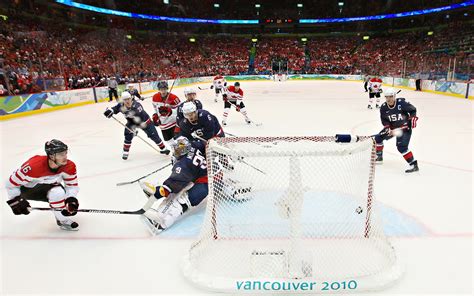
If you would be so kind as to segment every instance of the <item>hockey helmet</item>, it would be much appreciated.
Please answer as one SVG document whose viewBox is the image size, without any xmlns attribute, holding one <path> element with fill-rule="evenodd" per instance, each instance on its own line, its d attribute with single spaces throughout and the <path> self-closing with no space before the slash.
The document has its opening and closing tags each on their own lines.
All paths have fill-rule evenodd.
<svg viewBox="0 0 474 296">
<path fill-rule="evenodd" d="M 124 101 L 125 100 L 132 99 L 132 95 L 127 91 L 124 91 L 121 95 L 121 99 Z"/>
<path fill-rule="evenodd" d="M 157 85 L 158 89 L 168 89 L 168 82 L 166 81 L 159 81 Z"/>
<path fill-rule="evenodd" d="M 61 141 L 56 139 L 52 139 L 52 140 L 46 142 L 45 145 L 45 151 L 48 156 L 50 155 L 54 155 L 54 154 L 63 152 L 68 150 L 68 146 Z"/>
<path fill-rule="evenodd" d="M 397 91 L 393 88 L 388 88 L 383 91 L 385 97 L 395 97 L 397 93 Z"/>
<path fill-rule="evenodd" d="M 239 82 L 235 82 L 234 85 L 235 86 L 239 86 L 240 88 L 240 83 Z"/>
<path fill-rule="evenodd" d="M 189 94 L 194 94 L 192 93 L 196 94 L 197 93 L 195 89 L 196 88 L 191 87 L 188 87 L 184 88 L 184 94 L 185 96 Z"/>
</svg>

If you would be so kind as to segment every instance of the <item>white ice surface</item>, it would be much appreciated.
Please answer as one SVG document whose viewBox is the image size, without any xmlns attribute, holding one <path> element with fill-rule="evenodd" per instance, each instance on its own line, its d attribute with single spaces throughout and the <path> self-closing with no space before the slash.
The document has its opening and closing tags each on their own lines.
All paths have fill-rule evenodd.
<svg viewBox="0 0 474 296">
<path fill-rule="evenodd" d="M 472 294 L 472 278 L 473 116 L 473 101 L 440 95 L 403 90 L 400 95 L 418 107 L 418 127 L 414 130 L 410 147 L 420 165 L 420 172 L 408 176 L 403 172 L 407 165 L 396 149 L 394 140 L 385 143 L 384 165 L 377 165 L 375 188 L 376 196 L 385 215 L 384 226 L 406 268 L 404 278 L 384 293 L 405 294 Z M 69 233 L 58 229 L 51 214 L 46 212 L 34 212 L 27 216 L 14 216 L 4 201 L 0 202 L 1 225 L 0 242 L 0 294 L 183 294 L 205 293 L 190 285 L 181 275 L 179 268 L 182 256 L 196 236 L 202 219 L 202 209 L 179 223 L 161 236 L 152 238 L 136 216 L 93 214 L 78 214 L 76 218 L 81 228 L 79 232 Z M 168 163 L 168 158 L 155 152 L 138 139 L 134 139 L 129 160 L 122 161 L 123 128 L 101 114 L 110 103 L 101 103 L 1 122 L 0 190 L 3 201 L 7 197 L 4 184 L 10 173 L 31 156 L 42 153 L 44 142 L 52 138 L 61 139 L 71 147 L 69 157 L 77 163 L 81 191 L 79 197 L 82 208 L 133 210 L 141 207 L 144 202 L 143 194 L 137 185 L 117 187 L 115 183 L 135 179 Z M 337 133 L 376 134 L 381 128 L 378 110 L 366 110 L 368 99 L 361 82 L 326 81 L 250 82 L 242 81 L 248 115 L 255 121 L 264 123 L 261 127 L 247 126 L 240 114 L 232 110 L 225 131 L 241 136 L 333 135 Z M 221 119 L 223 102 L 215 103 L 213 90 L 197 91 L 205 108 Z M 151 176 L 148 180 L 159 183 L 169 174 L 169 169 Z M 147 112 L 152 113 L 151 99 L 142 102 Z M 182 87 L 173 90 L 183 100 Z"/>
</svg>

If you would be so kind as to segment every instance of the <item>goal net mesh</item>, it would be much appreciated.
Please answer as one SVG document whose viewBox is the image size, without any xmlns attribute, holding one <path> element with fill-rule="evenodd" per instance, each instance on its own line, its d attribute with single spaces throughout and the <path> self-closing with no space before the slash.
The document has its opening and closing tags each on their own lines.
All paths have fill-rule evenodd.
<svg viewBox="0 0 474 296">
<path fill-rule="evenodd" d="M 376 210 L 373 189 L 375 162 L 375 144 L 367 137 L 356 143 L 335 143 L 334 137 L 234 137 L 212 139 L 208 144 L 207 154 L 209 193 L 203 226 L 197 241 L 193 243 L 184 261 L 184 273 L 192 281 L 201 286 L 220 291 L 235 291 L 237 281 L 271 280 L 276 281 L 357 281 L 359 290 L 371 290 L 380 288 L 394 281 L 400 274 L 394 250 L 384 234 L 379 214 Z"/>
</svg>

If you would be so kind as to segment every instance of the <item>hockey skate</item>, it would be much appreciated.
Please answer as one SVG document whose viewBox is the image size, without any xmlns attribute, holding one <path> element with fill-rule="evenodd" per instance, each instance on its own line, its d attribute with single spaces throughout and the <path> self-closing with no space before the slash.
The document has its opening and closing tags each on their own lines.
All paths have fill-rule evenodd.
<svg viewBox="0 0 474 296">
<path fill-rule="evenodd" d="M 377 154 L 377 157 L 375 161 L 377 162 L 375 163 L 382 163 L 383 161 L 383 155 L 379 154 L 378 156 Z"/>
<path fill-rule="evenodd" d="M 227 124 L 225 120 L 221 120 L 223 121 L 221 122 L 223 126 L 226 126 Z"/>
<path fill-rule="evenodd" d="M 168 148 L 162 148 L 164 149 L 160 149 L 160 153 L 162 154 L 169 155 L 170 154 L 170 150 L 166 149 Z"/>
<path fill-rule="evenodd" d="M 56 220 L 57 225 L 63 230 L 70 231 L 78 231 L 79 229 L 79 224 L 69 219 L 67 219 L 60 221 L 61 220 Z"/>
<path fill-rule="evenodd" d="M 123 160 L 127 160 L 129 155 L 129 152 L 127 151 L 123 151 L 122 158 Z"/>
<path fill-rule="evenodd" d="M 368 108 L 369 109 L 373 109 L 371 105 L 368 105 L 367 109 Z"/>
<path fill-rule="evenodd" d="M 405 173 L 410 173 L 414 172 L 419 171 L 419 168 L 417 164 L 417 161 L 415 161 L 410 164 L 410 168 L 406 170 L 405 169 Z"/>
<path fill-rule="evenodd" d="M 375 107 L 376 109 L 380 109 L 380 107 L 377 103 Z"/>
</svg>

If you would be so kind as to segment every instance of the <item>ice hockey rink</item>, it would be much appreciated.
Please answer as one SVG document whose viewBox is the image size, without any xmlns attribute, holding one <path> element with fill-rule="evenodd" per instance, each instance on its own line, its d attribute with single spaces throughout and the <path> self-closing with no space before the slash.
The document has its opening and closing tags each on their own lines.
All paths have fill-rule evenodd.
<svg viewBox="0 0 474 296">
<path fill-rule="evenodd" d="M 410 147 L 419 164 L 420 172 L 406 175 L 407 164 L 397 150 L 393 139 L 385 143 L 384 163 L 375 168 L 375 193 L 379 208 L 383 214 L 383 227 L 394 246 L 405 270 L 399 282 L 379 294 L 472 294 L 473 144 L 473 105 L 471 100 L 403 89 L 399 95 L 418 107 L 418 127 L 413 132 Z M 196 288 L 182 276 L 180 267 L 183 256 L 198 234 L 203 219 L 204 207 L 198 209 L 158 236 L 152 237 L 137 216 L 78 213 L 75 219 L 81 225 L 78 232 L 62 232 L 56 225 L 52 214 L 48 212 L 33 212 L 27 216 L 15 216 L 3 200 L 0 204 L 1 222 L 1 269 L 0 294 L 198 294 L 211 293 Z M 103 112 L 112 103 L 100 103 L 1 122 L 1 199 L 6 200 L 5 182 L 11 172 L 34 154 L 43 154 L 44 142 L 55 137 L 70 146 L 69 158 L 77 163 L 80 189 L 79 199 L 81 208 L 137 210 L 145 203 L 144 195 L 137 184 L 116 187 L 116 183 L 136 179 L 168 163 L 170 158 L 159 154 L 135 137 L 128 161 L 122 161 L 123 127 L 104 117 Z M 225 131 L 238 136 L 298 136 L 309 135 L 332 136 L 339 132 L 370 136 L 381 129 L 378 110 L 367 110 L 368 96 L 364 91 L 362 82 L 323 81 L 251 82 L 241 81 L 249 117 L 263 126 L 247 125 L 241 115 L 232 110 Z M 198 97 L 209 111 L 221 118 L 223 110 L 222 100 L 215 104 L 213 90 L 198 90 Z M 155 183 L 163 181 L 171 172 L 166 169 L 146 179 Z M 142 102 L 147 112 L 152 115 L 151 99 Z M 183 100 L 183 88 L 177 87 L 173 91 Z M 124 120 L 120 113 L 117 118 Z"/>
</svg>

